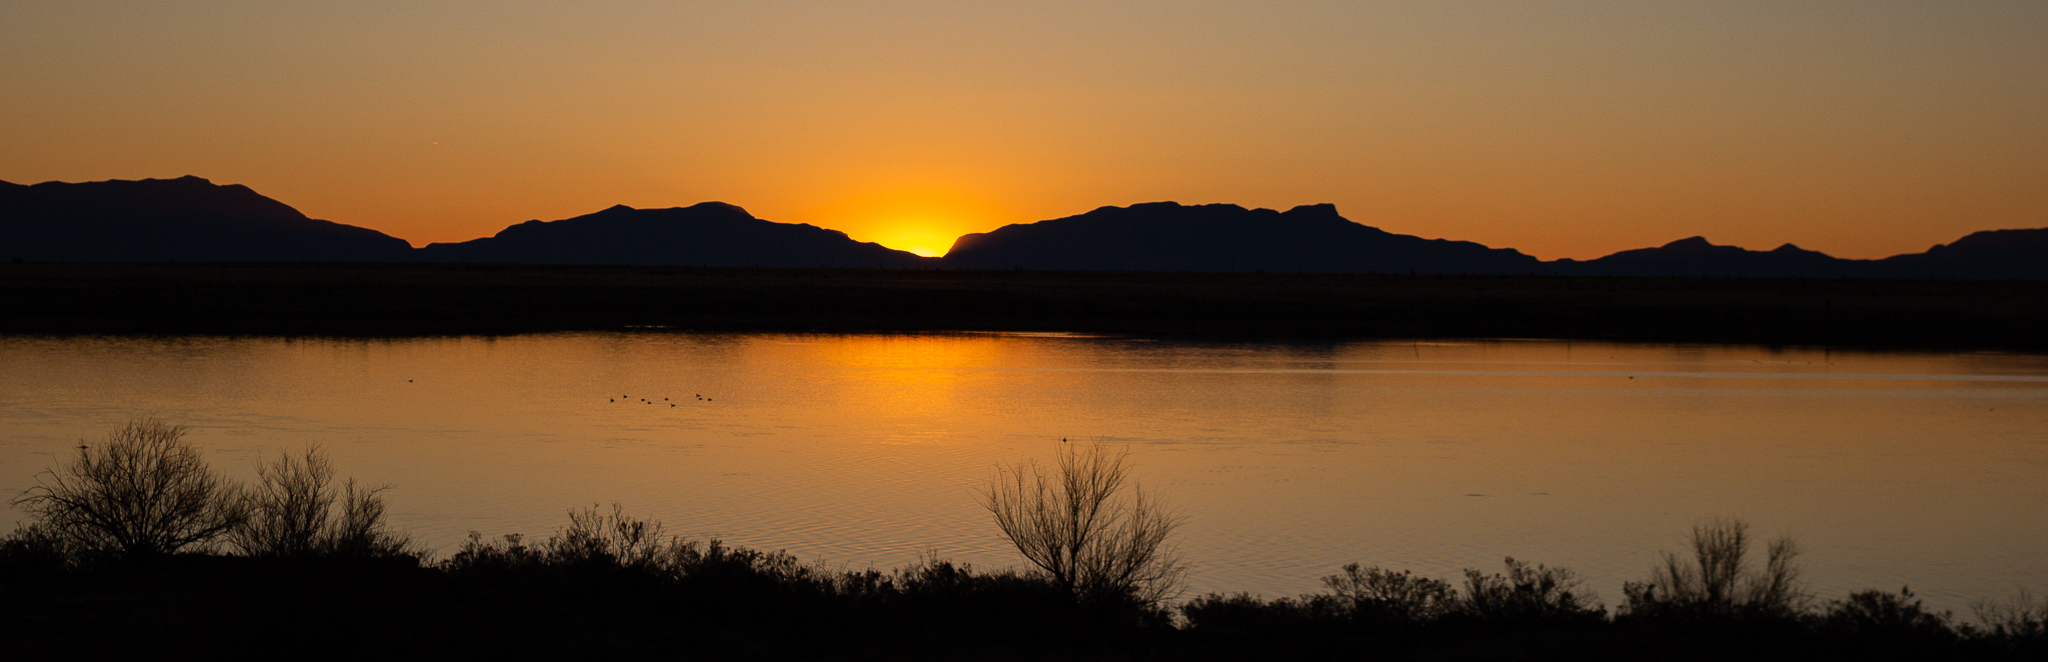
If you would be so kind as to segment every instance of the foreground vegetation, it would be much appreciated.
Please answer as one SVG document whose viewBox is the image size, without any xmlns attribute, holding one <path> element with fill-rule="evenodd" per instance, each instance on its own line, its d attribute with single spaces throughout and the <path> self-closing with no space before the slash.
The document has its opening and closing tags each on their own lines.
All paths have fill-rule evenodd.
<svg viewBox="0 0 2048 662">
<path fill-rule="evenodd" d="M 1324 579 L 1324 591 L 1288 598 L 1210 594 L 1175 603 L 1184 566 L 1174 557 L 1170 538 L 1179 520 L 1129 479 L 1123 453 L 1068 445 L 1054 465 L 1005 466 L 982 494 L 996 523 L 1033 569 L 988 571 L 933 558 L 891 571 L 834 569 L 800 562 L 790 555 L 680 539 L 615 507 L 574 510 L 563 527 L 545 539 L 475 534 L 444 560 L 385 525 L 380 491 L 335 478 L 318 449 L 266 462 L 251 485 L 236 485 L 213 473 L 175 427 L 148 421 L 130 425 L 51 471 L 15 502 L 31 519 L 0 543 L 0 630 L 11 653 L 69 659 L 254 654 L 278 657 L 454 657 L 948 659 L 1207 659 L 1340 657 L 1387 659 L 2041 659 L 2048 656 L 2048 601 L 2026 596 L 1978 605 L 1973 623 L 1927 609 L 1909 592 L 1862 591 L 1841 600 L 1817 601 L 1800 588 L 1794 543 L 1770 541 L 1756 565 L 1747 526 L 1713 518 L 1696 525 L 1688 551 L 1670 554 L 1611 611 L 1588 597 L 1571 571 L 1508 559 L 1501 573 L 1467 570 L 1459 583 L 1353 563 Z"/>
</svg>

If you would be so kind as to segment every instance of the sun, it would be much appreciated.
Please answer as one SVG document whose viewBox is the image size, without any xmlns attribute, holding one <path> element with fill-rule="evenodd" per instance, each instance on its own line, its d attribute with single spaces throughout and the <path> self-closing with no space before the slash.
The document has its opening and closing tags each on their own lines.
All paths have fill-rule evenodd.
<svg viewBox="0 0 2048 662">
<path fill-rule="evenodd" d="M 899 222 L 883 224 L 872 232 L 872 241 L 893 249 L 906 251 L 925 257 L 942 257 L 950 248 L 958 234 L 935 224 L 909 219 Z"/>
<path fill-rule="evenodd" d="M 853 238 L 926 257 L 941 257 L 950 250 L 959 236 L 974 232 L 986 232 L 1002 224 L 1011 211 L 985 197 L 934 186 L 882 187 L 852 195 L 823 206 L 812 213 L 821 220 L 820 225 L 843 231 Z"/>
</svg>

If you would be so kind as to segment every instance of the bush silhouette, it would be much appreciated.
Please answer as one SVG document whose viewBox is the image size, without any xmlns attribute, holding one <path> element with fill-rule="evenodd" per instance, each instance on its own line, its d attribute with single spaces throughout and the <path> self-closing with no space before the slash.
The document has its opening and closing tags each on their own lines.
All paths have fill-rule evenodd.
<svg viewBox="0 0 2048 662">
<path fill-rule="evenodd" d="M 31 523 L 20 526 L 6 537 L 0 539 L 0 586 L 15 586 L 54 579 L 77 567 L 80 554 L 64 536 L 59 535 L 46 525 Z"/>
<path fill-rule="evenodd" d="M 242 522 L 247 512 L 235 489 L 208 468 L 198 449 L 183 441 L 186 429 L 154 420 L 139 420 L 114 431 L 99 446 L 82 445 L 73 462 L 39 474 L 37 484 L 15 499 L 47 533 L 82 553 L 140 557 L 160 556 L 210 544 Z"/>
<path fill-rule="evenodd" d="M 1867 641 L 1880 641 L 1905 644 L 1920 643 L 1946 644 L 1957 638 L 1949 613 L 1928 611 L 1909 589 L 1903 587 L 1896 593 L 1873 590 L 1856 591 L 1845 599 L 1833 602 L 1823 618 L 1826 627 L 1840 634 L 1859 637 Z"/>
<path fill-rule="evenodd" d="M 1055 466 L 1049 472 L 1036 463 L 1001 467 L 982 493 L 983 503 L 1004 535 L 1026 559 L 1080 601 L 1093 604 L 1127 604 L 1151 607 L 1180 593 L 1186 568 L 1175 554 L 1170 540 L 1180 521 L 1129 478 L 1128 449 L 1111 450 L 1100 443 L 1063 444 Z"/>
<path fill-rule="evenodd" d="M 1458 596 L 1455 614 L 1479 620 L 1503 622 L 1552 622 L 1597 620 L 1604 617 L 1604 609 L 1581 591 L 1582 582 L 1571 570 L 1517 561 L 1511 557 L 1505 559 L 1506 574 L 1489 574 L 1467 568 L 1462 594 Z"/>
<path fill-rule="evenodd" d="M 2037 655 L 2048 655 L 2048 597 L 2037 600 L 2025 589 L 2021 589 L 2015 597 L 1997 601 L 1979 601 L 1972 606 L 1973 613 L 1983 625 L 1983 630 L 1975 633 L 2002 643 L 2014 652 L 2031 652 Z"/>
<path fill-rule="evenodd" d="M 665 534 L 662 523 L 626 514 L 621 504 L 613 504 L 608 511 L 598 506 L 569 511 L 569 524 L 538 544 L 528 544 L 521 534 L 508 534 L 495 541 L 487 540 L 479 533 L 471 531 L 469 538 L 443 566 L 451 570 L 474 572 L 489 572 L 575 569 L 583 571 L 624 572 L 662 580 L 678 580 L 695 565 L 723 560 L 728 551 L 719 541 L 712 541 L 708 548 Z"/>
<path fill-rule="evenodd" d="M 1669 551 L 1663 553 L 1663 564 L 1654 570 L 1650 581 L 1624 583 L 1627 614 L 1640 617 L 1696 617 L 1790 619 L 1804 611 L 1810 598 L 1798 584 L 1799 570 L 1793 563 L 1800 551 L 1790 537 L 1774 540 L 1767 548 L 1765 566 L 1760 572 L 1748 570 L 1746 559 L 1751 544 L 1745 521 L 1713 517 L 1696 524 L 1689 539 L 1694 554 L 1690 562 Z"/>
<path fill-rule="evenodd" d="M 608 514 L 595 505 L 587 509 L 570 511 L 570 524 L 548 541 L 543 550 L 550 562 L 571 565 L 600 565 L 651 573 L 673 572 L 674 565 L 685 560 L 682 547 L 686 545 L 673 538 L 664 539 L 662 523 L 626 515 L 621 504 L 613 504 Z"/>
<path fill-rule="evenodd" d="M 1396 572 L 1353 563 L 1344 566 L 1339 574 L 1324 577 L 1322 582 L 1348 609 L 1352 618 L 1382 624 L 1407 625 L 1430 622 L 1459 607 L 1456 593 L 1447 581 L 1418 576 L 1409 571 Z"/>
<path fill-rule="evenodd" d="M 1346 610 L 1349 605 L 1329 595 L 1309 595 L 1298 598 L 1283 597 L 1270 600 L 1243 592 L 1228 594 L 1211 593 L 1196 597 L 1180 606 L 1179 612 L 1191 629 L 1199 631 L 1227 631 L 1297 637 L 1314 634 L 1316 630 L 1331 629 L 1345 624 L 1350 615 Z"/>
<path fill-rule="evenodd" d="M 1580 589 L 1582 583 L 1571 571 L 1507 559 L 1505 575 L 1468 569 L 1461 589 L 1445 581 L 1353 563 L 1322 580 L 1329 592 L 1268 600 L 1243 593 L 1203 595 L 1181 606 L 1180 612 L 1192 629 L 1251 631 L 1269 634 L 1359 632 L 1387 635 L 1424 633 L 1445 624 L 1469 626 L 1576 625 L 1604 623 L 1606 610 Z"/>
<path fill-rule="evenodd" d="M 226 533 L 229 541 L 248 555 L 282 557 L 383 557 L 416 556 L 411 538 L 388 528 L 384 518 L 386 508 L 380 494 L 384 488 L 361 488 L 351 477 L 337 491 L 333 483 L 334 470 L 325 454 L 315 445 L 296 458 L 286 453 L 271 463 L 259 465 L 257 484 L 242 491 L 246 517 Z"/>
</svg>

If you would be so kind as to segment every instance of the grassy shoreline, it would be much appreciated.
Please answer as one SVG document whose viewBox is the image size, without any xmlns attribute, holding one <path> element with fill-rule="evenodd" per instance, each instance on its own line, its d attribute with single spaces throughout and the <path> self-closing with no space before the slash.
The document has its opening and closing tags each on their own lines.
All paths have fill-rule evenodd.
<svg viewBox="0 0 2048 662">
<path fill-rule="evenodd" d="M 1847 348 L 2048 351 L 2048 282 L 1728 279 L 1590 277 L 786 269 L 372 264 L 60 264 L 0 263 L 0 334 L 54 334 L 403 336 L 484 335 L 649 328 L 715 332 L 856 332 L 1059 331 L 1246 339 L 1513 338 L 1822 346 Z"/>
</svg>

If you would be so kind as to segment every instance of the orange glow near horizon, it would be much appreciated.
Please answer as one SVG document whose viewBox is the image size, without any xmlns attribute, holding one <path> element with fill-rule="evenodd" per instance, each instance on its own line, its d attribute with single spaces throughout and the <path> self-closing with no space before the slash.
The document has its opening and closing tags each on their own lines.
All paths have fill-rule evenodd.
<svg viewBox="0 0 2048 662">
<path fill-rule="evenodd" d="M 913 253 L 925 257 L 941 257 L 947 253 L 954 240 L 926 229 L 931 223 L 914 220 L 906 220 L 883 234 L 877 235 L 874 242 L 884 246 Z"/>
<path fill-rule="evenodd" d="M 920 254 L 942 253 L 958 235 L 1142 202 L 1226 203 L 1273 208 L 1332 202 L 1346 218 L 1393 232 L 1513 248 L 1543 258 L 1589 258 L 1692 236 L 1763 251 L 1787 242 L 1853 259 L 1914 252 L 1984 229 L 2048 226 L 2048 8 L 2048 3 L 1606 3 L 1589 0 L 1507 3 L 1390 0 L 1370 3 L 1066 2 L 967 5 L 931 0 L 844 4 L 389 2 L 301 5 L 226 0 L 201 6 L 16 3 L 0 7 L 0 179 L 18 183 L 193 176 L 246 185 L 315 217 L 379 230 L 420 245 L 489 236 L 518 221 L 563 219 L 622 204 L 649 209 L 723 200 L 770 221 L 811 224 Z"/>
<path fill-rule="evenodd" d="M 880 192 L 854 195 L 823 204 L 808 215 L 832 220 L 826 227 L 843 231 L 856 240 L 867 241 L 929 257 L 943 256 L 961 234 L 984 231 L 1011 222 L 1009 210 L 993 202 L 956 191 L 929 187 L 898 187 Z"/>
</svg>

